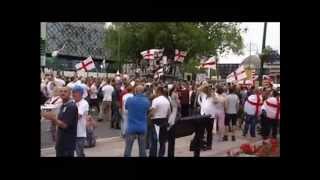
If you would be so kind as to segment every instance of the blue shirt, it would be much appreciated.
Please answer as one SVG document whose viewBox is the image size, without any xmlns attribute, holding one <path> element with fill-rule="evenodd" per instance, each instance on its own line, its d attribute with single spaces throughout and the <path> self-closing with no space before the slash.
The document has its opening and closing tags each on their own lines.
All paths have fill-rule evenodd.
<svg viewBox="0 0 320 180">
<path fill-rule="evenodd" d="M 141 134 L 146 133 L 147 127 L 147 113 L 149 109 L 150 105 L 150 101 L 149 100 L 145 95 L 141 94 L 136 94 L 135 96 L 131 97 L 128 98 L 126 102 L 125 107 L 128 111 L 128 118 L 127 129 L 126 133 L 129 134 Z"/>
</svg>

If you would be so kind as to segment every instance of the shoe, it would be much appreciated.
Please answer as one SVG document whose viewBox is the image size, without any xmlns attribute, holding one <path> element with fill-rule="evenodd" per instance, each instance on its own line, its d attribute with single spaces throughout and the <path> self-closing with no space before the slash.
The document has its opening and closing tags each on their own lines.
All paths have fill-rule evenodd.
<svg viewBox="0 0 320 180">
<path fill-rule="evenodd" d="M 235 136 L 232 136 L 232 141 L 236 141 Z"/>
<path fill-rule="evenodd" d="M 228 136 L 223 136 L 223 141 L 228 141 Z"/>
<path fill-rule="evenodd" d="M 212 150 L 212 146 L 208 146 L 207 145 L 206 150 Z"/>
<path fill-rule="evenodd" d="M 98 119 L 99 122 L 102 122 L 103 119 Z"/>
</svg>

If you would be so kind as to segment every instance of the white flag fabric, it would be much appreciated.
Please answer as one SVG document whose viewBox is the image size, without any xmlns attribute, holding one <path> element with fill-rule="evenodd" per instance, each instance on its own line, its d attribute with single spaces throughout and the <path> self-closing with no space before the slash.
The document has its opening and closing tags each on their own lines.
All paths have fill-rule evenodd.
<svg viewBox="0 0 320 180">
<path fill-rule="evenodd" d="M 215 57 L 212 57 L 208 59 L 208 60 L 201 64 L 202 69 L 203 68 L 212 69 L 216 69 L 216 61 Z"/>
<path fill-rule="evenodd" d="M 93 60 L 91 56 L 88 57 L 88 58 L 79 63 L 75 65 L 77 71 L 84 71 L 86 72 L 91 70 L 95 68 L 95 65 Z"/>
<path fill-rule="evenodd" d="M 240 66 L 236 69 L 237 70 L 231 73 L 227 76 L 227 80 L 225 81 L 230 82 L 235 82 L 243 80 L 247 78 L 247 73 L 246 73 L 243 65 Z"/>
<path fill-rule="evenodd" d="M 144 59 L 149 60 L 157 59 L 161 57 L 162 57 L 164 50 L 165 49 L 148 49 L 150 50 L 143 51 L 140 53 L 143 57 Z"/>
<path fill-rule="evenodd" d="M 183 62 L 185 57 L 187 56 L 187 52 L 185 51 L 181 51 L 177 49 L 176 48 L 175 53 L 174 61 Z"/>
</svg>

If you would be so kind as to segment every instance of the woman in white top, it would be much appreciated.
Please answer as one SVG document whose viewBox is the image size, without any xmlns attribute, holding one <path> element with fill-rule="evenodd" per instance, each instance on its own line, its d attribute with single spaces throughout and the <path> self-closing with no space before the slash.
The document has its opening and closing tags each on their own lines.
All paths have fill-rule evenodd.
<svg viewBox="0 0 320 180">
<path fill-rule="evenodd" d="M 223 95 L 223 91 L 224 91 L 222 87 L 218 87 L 217 89 L 217 93 L 215 95 L 214 102 L 216 113 L 215 115 L 217 122 L 219 140 L 220 138 L 222 141 L 222 136 L 224 135 L 225 125 L 224 127 L 225 115 L 225 96 Z"/>
<path fill-rule="evenodd" d="M 175 123 L 177 116 L 179 116 L 179 111 L 177 110 L 181 107 L 176 86 L 172 85 L 168 85 L 169 93 L 168 99 L 169 99 L 171 106 L 171 112 L 169 116 L 168 122 L 169 124 L 169 128 L 173 126 Z"/>
</svg>

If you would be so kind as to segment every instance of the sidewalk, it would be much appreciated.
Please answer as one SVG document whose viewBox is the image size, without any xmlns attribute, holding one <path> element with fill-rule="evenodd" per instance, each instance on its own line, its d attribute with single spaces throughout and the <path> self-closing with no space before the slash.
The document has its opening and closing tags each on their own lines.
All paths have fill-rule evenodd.
<svg viewBox="0 0 320 180">
<path fill-rule="evenodd" d="M 125 144 L 123 139 L 119 137 L 110 138 L 98 139 L 95 147 L 91 148 L 85 148 L 85 153 L 87 157 L 123 157 L 124 149 Z M 234 142 L 230 140 L 225 142 L 218 142 L 216 137 L 213 133 L 213 150 L 201 151 L 200 157 L 221 157 L 226 156 L 227 151 L 239 148 L 241 144 L 246 143 L 261 143 L 261 137 L 254 138 L 246 137 L 242 137 L 239 130 L 236 134 L 237 140 Z M 193 152 L 189 151 L 189 146 L 193 135 L 188 136 L 176 139 L 175 150 L 175 157 L 193 157 Z M 54 148 L 48 148 L 44 149 L 41 149 L 41 157 L 55 157 L 55 152 Z M 138 144 L 135 140 L 133 147 L 132 153 L 132 157 L 138 157 Z M 148 154 L 148 149 L 147 152 Z"/>
</svg>

